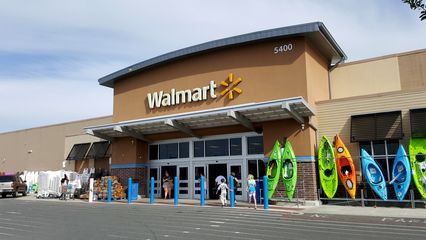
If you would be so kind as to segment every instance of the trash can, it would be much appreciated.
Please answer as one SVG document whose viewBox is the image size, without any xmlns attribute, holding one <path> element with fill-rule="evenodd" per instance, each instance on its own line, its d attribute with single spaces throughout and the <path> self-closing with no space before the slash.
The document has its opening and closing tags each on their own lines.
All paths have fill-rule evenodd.
<svg viewBox="0 0 426 240">
<path fill-rule="evenodd" d="M 138 198 L 138 183 L 132 183 L 132 187 L 131 192 L 132 196 L 131 197 L 132 200 L 137 200 Z"/>
</svg>

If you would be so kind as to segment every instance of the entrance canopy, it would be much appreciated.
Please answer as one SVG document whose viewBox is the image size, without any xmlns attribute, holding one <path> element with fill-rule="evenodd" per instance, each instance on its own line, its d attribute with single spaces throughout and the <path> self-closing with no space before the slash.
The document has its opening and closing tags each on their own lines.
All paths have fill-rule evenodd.
<svg viewBox="0 0 426 240">
<path fill-rule="evenodd" d="M 240 124 L 250 130 L 258 132 L 260 131 L 253 126 L 253 123 L 284 119 L 293 119 L 303 125 L 306 117 L 315 115 L 314 111 L 310 105 L 301 97 L 293 98 L 283 99 L 258 103 L 252 103 L 221 108 L 177 114 L 149 118 L 119 122 L 107 125 L 93 126 L 85 128 L 86 133 L 111 141 L 113 138 L 126 137 L 133 137 L 148 142 L 151 140 L 146 135 L 179 131 L 186 133 L 193 137 L 202 138 L 192 130 L 207 128 L 236 125 Z"/>
</svg>

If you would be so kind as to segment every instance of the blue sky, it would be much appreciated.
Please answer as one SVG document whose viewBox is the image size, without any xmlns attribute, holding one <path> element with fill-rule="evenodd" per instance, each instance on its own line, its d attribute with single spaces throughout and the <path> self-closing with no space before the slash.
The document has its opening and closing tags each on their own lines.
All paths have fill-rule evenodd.
<svg viewBox="0 0 426 240">
<path fill-rule="evenodd" d="M 419 13 L 412 10 L 399 0 L 333 0 L 325 1 L 303 0 L 277 0 L 273 1 L 243 0 L 226 1 L 220 0 L 204 3 L 195 0 L 167 1 L 138 1 L 86 0 L 60 1 L 48 0 L 30 1 L 16 0 L 12 1 L 0 0 L 0 132 L 4 132 L 112 114 L 112 89 L 97 85 L 99 78 L 133 64 L 171 51 L 213 40 L 256 31 L 322 20 L 351 61 L 406 51 L 426 48 L 426 21 L 421 22 L 418 17 Z"/>
</svg>

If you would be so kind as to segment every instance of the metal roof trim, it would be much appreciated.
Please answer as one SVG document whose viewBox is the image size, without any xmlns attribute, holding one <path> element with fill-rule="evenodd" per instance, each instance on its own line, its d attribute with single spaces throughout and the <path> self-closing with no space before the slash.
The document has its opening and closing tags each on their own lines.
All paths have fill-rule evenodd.
<svg viewBox="0 0 426 240">
<path fill-rule="evenodd" d="M 154 117 L 149 118 L 132 120 L 119 122 L 105 125 L 92 126 L 84 128 L 86 130 L 99 131 L 111 129 L 117 126 L 124 126 L 129 127 L 143 124 L 147 124 L 158 123 L 163 122 L 169 119 L 177 120 L 190 118 L 197 117 L 204 117 L 213 115 L 224 114 L 231 110 L 238 111 L 242 111 L 255 109 L 260 108 L 265 108 L 275 106 L 280 106 L 284 102 L 291 104 L 301 103 L 315 116 L 315 112 L 311 106 L 307 103 L 303 97 L 295 97 L 293 98 L 282 99 L 256 103 L 251 103 L 231 106 L 213 109 L 203 110 L 185 113 L 174 114 L 170 115 Z"/>
</svg>

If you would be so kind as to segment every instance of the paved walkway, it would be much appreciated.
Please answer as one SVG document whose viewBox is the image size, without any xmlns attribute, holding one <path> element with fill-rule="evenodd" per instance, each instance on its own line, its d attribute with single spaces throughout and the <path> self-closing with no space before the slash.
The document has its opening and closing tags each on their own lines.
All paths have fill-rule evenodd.
<svg viewBox="0 0 426 240">
<path fill-rule="evenodd" d="M 324 205 L 316 206 L 305 206 L 289 203 L 290 204 L 278 205 L 269 205 L 270 211 L 279 211 L 290 212 L 296 214 L 325 214 L 338 215 L 361 216 L 370 216 L 394 218 L 413 218 L 426 219 L 426 207 L 413 209 L 411 208 L 385 207 L 371 207 L 349 206 Z M 179 205 L 184 206 L 200 206 L 199 200 L 189 199 L 179 199 Z M 174 200 L 172 199 L 155 199 L 155 205 L 174 205 Z M 64 201 L 56 199 L 37 199 L 33 196 L 16 198 L 22 200 L 56 201 L 64 202 Z M 220 205 L 219 200 L 205 200 L 205 206 L 210 207 L 219 207 Z M 133 204 L 149 204 L 149 198 L 143 198 L 131 202 Z M 234 207 L 243 209 L 248 207 L 248 202 L 238 202 Z M 77 200 L 69 200 L 65 202 L 88 202 L 86 200 L 75 199 Z M 127 203 L 127 200 L 118 200 L 113 203 Z M 106 203 L 106 201 L 94 201 L 94 203 Z M 263 205 L 258 205 L 258 210 L 263 209 Z"/>
<path fill-rule="evenodd" d="M 349 206 L 324 205 L 316 206 L 305 206 L 289 203 L 290 204 L 278 205 L 269 205 L 269 208 L 274 211 L 282 211 L 299 213 L 316 214 L 346 215 L 357 216 L 372 216 L 381 217 L 404 218 L 417 218 L 426 219 L 426 208 L 414 208 L 416 209 L 409 208 L 387 207 L 371 207 Z M 179 199 L 179 205 L 190 205 L 199 206 L 199 200 L 185 199 Z M 173 199 L 169 200 L 159 199 L 155 199 L 155 204 L 162 204 L 173 205 L 174 203 Z M 205 206 L 220 206 L 219 200 L 205 200 Z M 248 202 L 238 202 L 235 206 L 237 208 L 248 208 Z M 139 200 L 133 201 L 134 203 L 149 204 L 149 198 L 144 198 Z M 258 209 L 263 209 L 263 205 L 258 205 Z"/>
</svg>

